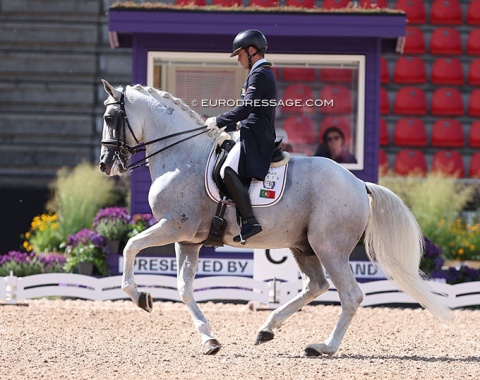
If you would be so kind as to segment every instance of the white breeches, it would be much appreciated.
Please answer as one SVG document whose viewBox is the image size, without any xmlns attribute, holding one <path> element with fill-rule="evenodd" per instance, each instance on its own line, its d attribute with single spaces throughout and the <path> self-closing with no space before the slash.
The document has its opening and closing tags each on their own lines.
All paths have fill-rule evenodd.
<svg viewBox="0 0 480 380">
<path fill-rule="evenodd" d="M 223 180 L 224 176 L 224 172 L 226 167 L 230 167 L 237 173 L 238 173 L 238 169 L 240 154 L 241 144 L 240 140 L 239 142 L 238 140 L 229 153 L 223 165 L 220 170 L 220 174 Z"/>
</svg>

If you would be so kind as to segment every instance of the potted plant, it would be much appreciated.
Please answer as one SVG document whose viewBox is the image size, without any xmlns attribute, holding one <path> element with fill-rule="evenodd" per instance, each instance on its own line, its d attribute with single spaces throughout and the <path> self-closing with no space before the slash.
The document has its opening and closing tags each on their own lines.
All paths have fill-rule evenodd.
<svg viewBox="0 0 480 380">
<path fill-rule="evenodd" d="M 110 253 L 119 253 L 119 249 L 120 243 L 127 239 L 128 234 L 130 230 L 129 221 L 130 223 L 130 215 L 128 211 L 125 207 L 108 207 L 100 210 L 95 217 L 93 223 L 94 230 L 106 239 L 107 239 L 107 243 Z"/>
<path fill-rule="evenodd" d="M 157 222 L 155 218 L 152 214 L 142 214 L 134 214 L 131 218 L 130 224 L 129 225 L 129 229 L 128 238 L 130 238 L 145 230 Z"/>
<path fill-rule="evenodd" d="M 105 238 L 93 230 L 87 229 L 83 229 L 75 234 L 68 236 L 65 249 L 66 257 L 64 268 L 67 272 L 72 272 L 75 270 L 82 274 L 92 274 L 94 269 L 96 269 L 100 275 L 107 275 L 106 254 L 107 248 Z"/>
<path fill-rule="evenodd" d="M 38 215 L 34 217 L 31 223 L 30 228 L 22 237 L 24 238 L 23 247 L 28 253 L 32 251 L 36 253 L 49 252 L 60 252 L 63 241 L 59 227 L 58 214 L 45 214 Z"/>
</svg>

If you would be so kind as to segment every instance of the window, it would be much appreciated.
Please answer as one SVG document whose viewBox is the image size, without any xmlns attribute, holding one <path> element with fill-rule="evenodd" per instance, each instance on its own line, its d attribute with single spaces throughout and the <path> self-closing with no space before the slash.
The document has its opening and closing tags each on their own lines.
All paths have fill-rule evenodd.
<svg viewBox="0 0 480 380">
<path fill-rule="evenodd" d="M 276 124 L 277 137 L 282 138 L 286 149 L 294 155 L 307 156 L 318 154 L 322 151 L 324 132 L 330 127 L 338 127 L 345 137 L 344 148 L 357 162 L 341 163 L 349 170 L 364 170 L 364 147 L 365 57 L 361 55 L 306 55 L 268 54 L 267 59 L 272 62 L 278 85 Z M 225 53 L 149 52 L 147 78 L 148 85 L 165 90 L 182 99 L 203 117 L 214 116 L 231 109 L 238 103 L 242 86 L 248 74 L 238 63 L 235 58 L 231 58 Z M 309 120 L 302 125 L 301 120 Z M 341 120 L 341 124 L 334 121 Z M 292 135 L 292 128 L 296 129 Z"/>
</svg>

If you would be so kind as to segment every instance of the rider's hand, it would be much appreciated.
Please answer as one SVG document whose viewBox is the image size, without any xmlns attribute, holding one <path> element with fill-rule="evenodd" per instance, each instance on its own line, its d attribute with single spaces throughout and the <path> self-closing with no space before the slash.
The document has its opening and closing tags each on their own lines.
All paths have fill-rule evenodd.
<svg viewBox="0 0 480 380">
<path fill-rule="evenodd" d="M 219 130 L 219 129 L 216 123 L 216 117 L 211 117 L 207 119 L 206 118 L 205 124 L 207 128 L 205 128 L 209 131 L 215 131 Z"/>
<path fill-rule="evenodd" d="M 205 122 L 206 128 L 209 132 L 208 134 L 212 137 L 216 138 L 225 128 L 226 127 L 220 128 L 218 127 L 216 123 L 216 117 L 209 117 Z"/>
</svg>

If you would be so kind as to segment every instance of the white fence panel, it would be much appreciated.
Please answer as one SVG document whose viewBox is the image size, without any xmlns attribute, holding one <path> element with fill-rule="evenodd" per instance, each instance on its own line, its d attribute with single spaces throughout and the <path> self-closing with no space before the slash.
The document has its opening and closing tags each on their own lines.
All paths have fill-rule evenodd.
<svg viewBox="0 0 480 380">
<path fill-rule="evenodd" d="M 6 277 L 0 278 L 0 299 L 10 303 L 36 298 L 49 297 L 69 297 L 93 300 L 105 300 L 128 299 L 127 295 L 121 290 L 122 280 L 121 276 L 98 278 L 76 274 L 56 273 L 19 277 Z M 299 294 L 303 286 L 302 281 L 280 282 L 275 283 L 258 281 L 246 277 L 232 276 L 210 276 L 196 279 L 194 283 L 194 297 L 199 302 L 214 300 L 226 300 L 253 301 L 268 305 L 275 306 L 283 304 Z M 472 282 L 453 285 L 429 281 L 428 284 L 433 291 L 443 298 L 445 303 L 452 308 L 480 305 L 480 282 Z M 383 280 L 359 284 L 364 294 L 364 300 L 362 306 L 397 303 L 417 303 L 413 298 L 399 291 L 393 283 L 387 280 Z M 181 301 L 177 288 L 177 277 L 158 275 L 136 275 L 137 284 L 139 289 L 149 291 L 154 299 Z M 330 290 L 314 300 L 318 302 L 339 302 L 338 293 L 329 280 Z M 272 304 L 270 298 L 273 291 L 276 304 Z"/>
<path fill-rule="evenodd" d="M 480 282 L 471 282 L 453 285 L 441 283 L 433 281 L 428 281 L 428 284 L 433 291 L 443 298 L 443 302 L 448 306 L 452 308 L 457 308 L 476 305 L 480 305 Z M 408 295 L 402 292 L 389 280 L 380 280 L 366 283 L 360 283 L 359 285 L 364 294 L 364 299 L 361 305 L 366 306 L 397 303 L 415 304 L 419 303 Z M 280 305 L 295 297 L 302 289 L 302 280 L 291 282 L 284 282 L 279 285 L 280 291 Z M 322 302 L 339 302 L 338 294 L 329 279 L 330 289 L 326 293 L 316 298 L 315 301 Z"/>
<path fill-rule="evenodd" d="M 448 306 L 452 308 L 457 308 L 475 305 L 480 305 L 480 282 L 469 282 L 457 284 L 453 285 L 433 282 L 432 284 L 432 288 L 434 291 L 446 296 L 445 301 Z"/>
<path fill-rule="evenodd" d="M 297 280 L 299 281 L 283 282 L 278 285 L 279 289 L 279 303 L 283 304 L 287 302 L 301 292 L 303 285 L 302 280 Z M 325 302 L 340 302 L 338 294 L 331 281 L 332 280 L 327 279 L 330 285 L 330 289 L 326 292 L 315 299 L 314 301 Z"/>
<path fill-rule="evenodd" d="M 17 278 L 16 300 L 23 300 L 35 298 L 54 296 L 73 297 L 96 300 L 95 281 L 96 279 L 86 275 L 59 273 L 51 273 L 47 274 L 41 274 Z"/>
<path fill-rule="evenodd" d="M 5 300 L 6 298 L 6 288 L 7 278 L 5 277 L 0 279 L 0 300 Z"/>
<path fill-rule="evenodd" d="M 194 283 L 194 290 L 195 300 L 199 302 L 211 300 L 232 300 L 255 301 L 266 304 L 269 302 L 269 293 L 270 287 L 268 283 L 254 280 L 246 277 L 232 276 L 214 276 L 196 279 Z"/>
</svg>

